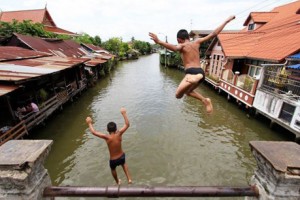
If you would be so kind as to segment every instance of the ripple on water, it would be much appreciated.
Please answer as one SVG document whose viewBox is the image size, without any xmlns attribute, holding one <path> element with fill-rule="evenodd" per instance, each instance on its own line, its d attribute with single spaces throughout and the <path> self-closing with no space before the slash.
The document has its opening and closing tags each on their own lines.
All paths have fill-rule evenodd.
<svg viewBox="0 0 300 200">
<path fill-rule="evenodd" d="M 254 120 L 250 120 L 245 117 L 245 113 L 237 108 L 234 104 L 228 103 L 224 97 L 218 95 L 208 87 L 202 86 L 196 89 L 202 94 L 211 98 L 215 109 L 212 115 L 207 115 L 204 106 L 198 101 L 189 97 L 175 99 L 175 91 L 183 76 L 181 71 L 159 68 L 158 55 L 154 55 L 142 57 L 136 61 L 122 63 L 110 73 L 111 80 L 107 77 L 102 79 L 96 86 L 88 90 L 75 103 L 68 107 L 47 125 L 47 129 L 40 133 L 47 139 L 54 139 L 55 142 L 50 153 L 47 165 L 49 172 L 57 184 L 66 185 L 104 186 L 115 184 L 108 165 L 109 155 L 105 141 L 93 136 L 88 130 L 84 120 L 87 115 L 92 115 L 94 122 L 95 129 L 106 133 L 106 124 L 110 121 L 115 121 L 119 126 L 123 126 L 124 121 L 120 113 L 120 107 L 125 105 L 131 125 L 123 137 L 123 148 L 126 154 L 126 159 L 135 185 L 203 185 L 207 186 L 216 185 L 228 185 L 245 186 L 254 170 L 255 162 L 249 149 L 249 140 L 280 140 L 273 131 Z M 118 175 L 126 186 L 126 178 L 121 168 L 117 168 Z"/>
</svg>

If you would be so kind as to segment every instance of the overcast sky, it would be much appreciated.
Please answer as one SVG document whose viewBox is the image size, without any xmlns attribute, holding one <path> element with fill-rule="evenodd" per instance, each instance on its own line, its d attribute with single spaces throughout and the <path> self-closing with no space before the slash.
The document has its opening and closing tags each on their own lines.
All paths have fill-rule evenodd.
<svg viewBox="0 0 300 200">
<path fill-rule="evenodd" d="M 163 40 L 167 35 L 169 43 L 176 43 L 176 34 L 179 29 L 196 30 L 210 30 L 215 28 L 226 19 L 229 15 L 236 15 L 236 19 L 226 26 L 226 30 L 241 29 L 244 22 L 249 13 L 253 11 L 269 11 L 278 6 L 295 1 L 296 0 L 47 0 L 0 0 L 0 9 L 4 11 L 38 9 L 44 8 L 47 2 L 47 9 L 58 27 L 78 33 L 85 32 L 92 36 L 99 35 L 103 42 L 113 37 L 121 37 L 124 42 L 129 41 L 133 37 L 138 40 L 153 42 L 149 39 L 148 32 L 161 33 L 157 35 Z"/>
</svg>

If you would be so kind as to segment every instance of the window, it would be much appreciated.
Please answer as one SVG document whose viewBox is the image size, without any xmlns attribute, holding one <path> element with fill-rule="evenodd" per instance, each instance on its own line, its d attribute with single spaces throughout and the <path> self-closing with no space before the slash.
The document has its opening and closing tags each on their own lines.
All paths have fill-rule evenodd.
<svg viewBox="0 0 300 200">
<path fill-rule="evenodd" d="M 216 76 L 220 75 L 221 70 L 222 66 L 222 63 L 223 55 L 221 55 L 213 54 L 212 57 L 210 67 L 211 65 L 209 74 L 212 75 Z"/>
<path fill-rule="evenodd" d="M 281 112 L 279 116 L 279 118 L 289 123 L 291 122 L 295 109 L 295 106 L 293 106 L 284 102 L 282 108 Z"/>
<path fill-rule="evenodd" d="M 260 76 L 261 68 L 260 66 L 250 65 L 248 73 L 249 76 L 254 77 L 259 77 Z"/>
<path fill-rule="evenodd" d="M 249 24 L 248 26 L 248 30 L 254 30 L 255 24 L 253 23 L 254 24 Z"/>
</svg>

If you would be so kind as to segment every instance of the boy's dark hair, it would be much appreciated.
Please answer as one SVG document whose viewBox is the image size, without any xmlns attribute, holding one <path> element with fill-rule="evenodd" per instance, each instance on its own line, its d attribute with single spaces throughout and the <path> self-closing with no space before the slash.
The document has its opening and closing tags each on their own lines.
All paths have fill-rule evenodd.
<svg viewBox="0 0 300 200">
<path fill-rule="evenodd" d="M 116 132 L 117 128 L 117 126 L 115 122 L 109 122 L 107 125 L 107 130 L 109 133 Z"/>
<path fill-rule="evenodd" d="M 189 39 L 189 35 L 187 31 L 188 30 L 182 29 L 180 30 L 179 30 L 177 34 L 177 38 L 185 40 L 185 39 Z"/>
</svg>

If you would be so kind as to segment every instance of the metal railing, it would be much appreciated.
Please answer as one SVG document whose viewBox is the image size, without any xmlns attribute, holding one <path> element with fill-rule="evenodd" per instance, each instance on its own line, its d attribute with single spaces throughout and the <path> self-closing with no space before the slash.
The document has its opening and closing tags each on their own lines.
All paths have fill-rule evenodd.
<svg viewBox="0 0 300 200">
<path fill-rule="evenodd" d="M 290 79 L 290 78 L 283 76 L 280 75 L 276 72 L 270 70 L 266 70 L 264 74 L 264 77 L 262 82 L 261 89 L 264 89 L 268 91 L 277 93 L 278 94 L 285 94 L 287 98 L 289 98 L 292 100 L 299 100 L 300 98 L 300 81 Z"/>
<path fill-rule="evenodd" d="M 259 193 L 256 186 L 242 187 L 217 187 L 185 186 L 171 186 L 167 187 L 133 186 L 118 186 L 96 187 L 73 187 L 69 186 L 63 187 L 54 187 L 52 186 L 44 189 L 43 195 L 45 197 L 106 197 L 110 198 L 129 197 L 232 197 L 249 196 L 258 197 Z"/>
</svg>

